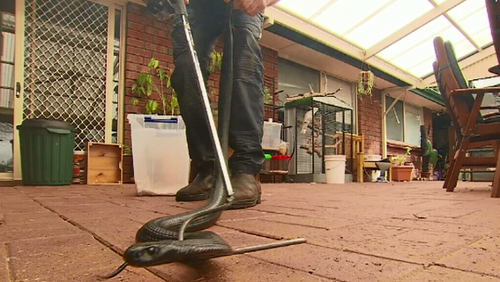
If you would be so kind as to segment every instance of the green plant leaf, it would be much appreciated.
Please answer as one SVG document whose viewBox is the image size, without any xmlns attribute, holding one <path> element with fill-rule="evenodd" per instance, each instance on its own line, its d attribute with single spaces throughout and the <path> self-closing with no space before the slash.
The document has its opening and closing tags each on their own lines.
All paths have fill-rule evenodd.
<svg viewBox="0 0 500 282">
<path fill-rule="evenodd" d="M 157 76 L 159 77 L 160 81 L 162 81 L 166 79 L 168 77 L 165 70 L 161 68 L 157 69 Z"/>
<path fill-rule="evenodd" d="M 154 58 L 152 58 L 149 63 L 148 66 L 148 68 L 149 70 L 158 68 L 159 64 L 159 61 Z"/>
<path fill-rule="evenodd" d="M 146 92 L 145 88 L 142 86 L 140 86 L 138 90 L 140 91 L 138 91 L 141 96 L 144 96 Z"/>
<path fill-rule="evenodd" d="M 131 105 L 133 106 L 137 106 L 139 102 L 137 98 L 136 99 L 135 97 L 131 99 Z"/>
<path fill-rule="evenodd" d="M 437 162 L 439 155 L 437 150 L 435 149 L 434 149 L 430 151 L 429 156 L 429 162 L 434 166 L 432 167 L 436 167 Z"/>
<path fill-rule="evenodd" d="M 153 100 L 148 100 L 145 106 L 146 114 L 155 114 L 158 109 L 158 102 L 157 102 Z"/>
<path fill-rule="evenodd" d="M 424 151 L 423 154 L 424 156 L 428 156 L 432 149 L 432 144 L 430 140 L 426 140 L 425 144 L 424 145 L 424 149 L 423 147 Z"/>
<path fill-rule="evenodd" d="M 222 53 L 218 53 L 217 56 L 217 66 L 219 69 L 220 71 L 222 68 Z"/>
<path fill-rule="evenodd" d="M 172 108 L 178 107 L 179 103 L 178 105 L 178 101 L 177 97 L 173 96 L 171 98 L 170 104 Z"/>
<path fill-rule="evenodd" d="M 171 87 L 171 77 L 169 76 L 167 76 L 166 81 L 166 87 L 169 88 Z"/>
<path fill-rule="evenodd" d="M 123 154 L 124 156 L 128 156 L 132 155 L 132 148 L 130 146 L 124 145 L 123 146 Z"/>
<path fill-rule="evenodd" d="M 167 115 L 167 105 L 168 107 L 167 98 L 164 96 L 161 97 L 162 103 L 162 107 L 164 116 L 165 115 Z"/>
</svg>

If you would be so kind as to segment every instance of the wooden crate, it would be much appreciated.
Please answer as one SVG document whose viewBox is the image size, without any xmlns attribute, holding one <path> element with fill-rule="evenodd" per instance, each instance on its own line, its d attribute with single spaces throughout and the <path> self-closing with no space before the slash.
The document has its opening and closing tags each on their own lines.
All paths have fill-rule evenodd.
<svg viewBox="0 0 500 282">
<path fill-rule="evenodd" d="M 123 146 L 120 144 L 112 144 L 89 142 L 87 143 L 86 158 L 86 167 L 87 185 L 119 185 L 123 183 Z"/>
</svg>

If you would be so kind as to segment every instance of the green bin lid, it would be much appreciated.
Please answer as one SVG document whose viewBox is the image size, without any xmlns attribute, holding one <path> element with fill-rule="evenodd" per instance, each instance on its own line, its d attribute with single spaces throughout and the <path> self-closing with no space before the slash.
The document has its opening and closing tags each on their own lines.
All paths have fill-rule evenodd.
<svg viewBox="0 0 500 282">
<path fill-rule="evenodd" d="M 27 119 L 23 121 L 21 125 L 17 126 L 17 129 L 38 128 L 42 128 L 63 129 L 73 131 L 75 130 L 75 126 L 70 123 L 65 121 L 46 119 L 42 119 L 37 118 L 33 119 Z"/>
</svg>

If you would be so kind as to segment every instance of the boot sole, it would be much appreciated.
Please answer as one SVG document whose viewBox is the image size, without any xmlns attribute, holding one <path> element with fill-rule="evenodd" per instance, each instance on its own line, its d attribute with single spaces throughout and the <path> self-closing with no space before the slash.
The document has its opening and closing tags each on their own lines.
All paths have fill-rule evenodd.
<svg viewBox="0 0 500 282">
<path fill-rule="evenodd" d="M 253 200 L 242 201 L 235 203 L 234 203 L 227 209 L 229 210 L 242 209 L 251 207 L 256 206 L 256 205 L 261 203 L 261 199 L 259 196 L 257 199 Z"/>
<path fill-rule="evenodd" d="M 206 194 L 188 195 L 176 195 L 176 201 L 181 202 L 200 201 L 206 200 L 209 198 L 210 194 L 211 193 L 206 193 Z"/>
</svg>

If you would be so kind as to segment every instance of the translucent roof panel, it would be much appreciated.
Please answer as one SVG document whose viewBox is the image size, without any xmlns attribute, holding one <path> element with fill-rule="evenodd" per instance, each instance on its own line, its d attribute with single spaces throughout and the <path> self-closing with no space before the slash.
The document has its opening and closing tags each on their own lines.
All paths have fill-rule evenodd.
<svg viewBox="0 0 500 282">
<path fill-rule="evenodd" d="M 381 41 L 386 37 L 397 31 L 401 27 L 406 25 L 433 8 L 432 4 L 430 4 L 428 0 L 398 0 L 387 7 L 365 22 L 361 26 L 349 33 L 344 35 L 347 39 L 356 43 L 364 48 L 368 48 Z"/>
<path fill-rule="evenodd" d="M 332 0 L 315 0 L 313 5 L 308 1 L 286 0 L 280 0 L 277 6 L 281 7 L 290 12 L 301 17 L 306 19 L 310 17 L 315 13 L 319 11 L 325 5 Z"/>
<path fill-rule="evenodd" d="M 395 1 L 393 0 L 373 0 L 364 2 L 363 5 L 353 5 L 351 0 L 338 0 L 330 3 L 333 3 L 331 5 L 319 13 L 317 17 L 311 18 L 314 22 L 339 35 L 343 35 L 359 25 L 365 22 L 365 19 L 373 17 L 378 10 Z"/>
<path fill-rule="evenodd" d="M 331 33 L 369 53 L 388 62 L 400 69 L 419 78 L 425 77 L 432 74 L 432 63 L 435 59 L 433 44 L 433 40 L 437 35 L 452 42 L 459 60 L 491 45 L 492 39 L 487 13 L 484 0 L 345 0 L 316 0 L 312 2 L 301 0 L 281 0 L 276 6 Z M 451 8 L 440 15 L 432 11 L 440 8 L 440 4 Z M 419 26 L 409 26 L 418 22 Z M 414 32 L 402 32 L 401 29 Z"/>
</svg>

